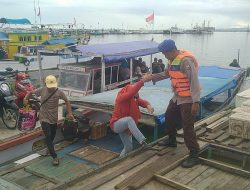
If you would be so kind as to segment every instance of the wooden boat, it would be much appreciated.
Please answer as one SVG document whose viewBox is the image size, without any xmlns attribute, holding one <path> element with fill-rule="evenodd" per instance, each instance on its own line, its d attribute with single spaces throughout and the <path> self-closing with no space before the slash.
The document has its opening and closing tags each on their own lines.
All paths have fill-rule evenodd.
<svg viewBox="0 0 250 190">
<path fill-rule="evenodd" d="M 37 143 L 34 143 L 42 139 L 42 131 L 39 127 L 37 130 L 25 133 L 13 131 L 8 131 L 6 135 L 1 137 L 0 145 L 1 155 L 5 155 L 0 157 L 0 164 L 17 157 L 27 154 L 33 150 L 33 145 Z M 62 73 L 67 74 L 67 70 L 71 75 L 74 71 L 75 76 L 81 76 L 85 75 L 88 77 L 86 81 L 93 82 L 92 85 L 85 84 L 86 89 L 83 88 L 78 90 L 65 88 L 65 86 L 61 86 L 62 90 L 64 90 L 67 95 L 75 95 L 81 93 L 85 95 L 95 93 L 93 88 L 94 82 L 94 75 L 96 71 L 105 72 L 105 68 L 100 65 L 94 65 L 92 66 L 87 64 L 87 66 L 83 64 L 82 68 L 78 71 L 79 66 L 79 62 L 78 64 L 62 65 L 60 66 L 61 70 L 57 72 L 63 79 Z M 158 44 L 156 42 L 148 41 L 144 41 L 139 43 L 135 43 L 134 46 L 128 46 L 128 43 L 124 43 L 124 47 L 130 47 L 125 49 L 119 50 L 122 55 L 122 51 L 125 56 L 135 57 L 137 56 L 148 55 L 158 52 L 157 48 Z M 99 86 L 106 90 L 114 88 L 125 83 L 131 82 L 133 80 L 131 79 L 119 82 L 115 81 L 109 83 L 101 82 L 104 86 Z M 107 65 L 106 68 L 115 71 L 115 69 L 118 69 L 121 64 L 119 60 L 115 60 L 119 62 Z M 35 78 L 38 82 L 40 77 L 35 73 L 31 72 L 30 74 L 31 78 Z M 81 61 L 81 57 L 88 60 L 89 56 L 77 56 L 77 60 Z M 62 135 L 58 135 L 56 142 L 62 140 Z M 95 46 L 96 50 L 102 49 L 102 45 L 98 46 Z M 116 70 L 116 77 L 118 77 L 118 73 Z M 112 58 L 112 56 L 108 56 L 107 58 Z M 58 130 L 58 134 L 60 134 L 60 130 Z M 59 79 L 61 84 L 63 82 Z M 89 89 L 90 86 L 93 89 Z M 114 73 L 113 71 L 113 76 L 115 76 Z M 74 55 L 74 60 L 76 57 Z M 66 77 L 64 75 L 64 80 Z M 101 81 L 105 81 L 105 76 L 104 80 Z M 90 48 L 93 46 L 89 46 Z M 74 67 L 74 69 L 71 68 Z M 98 90 L 101 91 L 101 89 Z M 62 117 L 62 115 L 59 116 Z"/>
<path fill-rule="evenodd" d="M 156 110 L 155 115 L 150 115 L 146 114 L 145 110 L 142 110 L 143 114 L 143 118 L 141 122 L 145 124 L 153 126 L 154 140 L 158 139 L 158 127 L 164 122 L 164 118 L 162 116 L 165 111 L 168 102 L 171 97 L 171 89 L 166 88 L 168 82 L 163 80 L 163 83 L 158 83 L 154 87 L 152 84 L 142 89 L 141 94 L 143 96 L 151 101 L 151 98 L 153 103 Z M 7 139 L 3 139 L 0 144 L 1 150 L 0 164 L 2 164 L 9 160 L 12 160 L 18 157 L 22 157 L 28 154 L 35 149 L 39 149 L 39 144 L 42 134 L 41 129 L 36 129 L 38 130 L 27 134 L 20 134 L 13 138 Z M 117 89 L 113 91 L 108 91 L 100 94 L 96 94 L 92 96 L 88 96 L 80 98 L 70 98 L 73 105 L 79 108 L 86 108 L 95 110 L 100 111 L 88 117 L 100 118 L 99 112 L 112 112 L 114 98 L 117 92 Z M 224 79 L 218 84 L 216 86 L 212 86 L 213 91 L 207 91 L 204 95 L 206 102 L 213 103 L 212 98 L 224 92 L 228 93 L 227 94 L 226 99 L 228 101 L 233 97 L 237 90 L 239 88 L 244 77 L 244 73 L 239 69 L 229 69 L 229 73 L 228 78 Z M 116 147 L 107 148 L 113 151 L 118 152 L 122 149 L 122 145 L 118 137 L 113 134 L 110 134 L 105 138 L 98 141 L 92 143 L 95 145 L 99 143 L 105 145 L 105 140 L 106 138 L 107 144 L 111 144 Z M 140 47 L 140 51 L 136 51 L 133 49 L 132 53 L 137 52 L 136 56 L 140 56 L 138 52 L 143 55 L 150 54 L 153 52 L 158 52 L 157 47 L 157 43 L 150 42 L 150 46 L 146 48 L 142 45 L 149 42 L 145 42 L 144 41 Z M 59 129 L 58 131 L 58 138 L 56 142 L 62 141 L 62 136 Z M 124 52 L 124 56 L 129 57 L 134 57 L 129 54 L 128 55 L 127 48 Z M 102 81 L 102 89 L 107 90 L 106 86 L 105 88 L 106 83 Z M 158 102 L 154 101 L 156 96 L 160 98 L 157 99 L 163 102 Z M 115 57 L 123 55 L 121 51 L 119 54 L 114 54 Z M 71 145 L 81 147 L 82 143 Z M 215 79 L 214 78 L 210 84 L 215 84 Z M 102 69 L 105 68 L 104 63 L 106 62 L 102 62 Z M 108 121 L 108 117 L 106 117 L 102 122 Z M 227 101 L 224 101 L 218 105 L 222 105 Z M 105 75 L 101 76 L 104 80 L 105 82 Z M 106 54 L 110 56 L 106 58 L 111 58 L 110 54 Z M 151 94 L 155 94 L 155 96 L 149 96 Z M 155 93 L 152 93 L 151 90 L 154 90 Z M 221 68 L 220 73 L 222 72 L 223 68 Z M 230 77 L 234 76 L 233 79 Z M 112 142 L 113 139 L 115 143 Z M 103 55 L 102 58 L 105 58 Z M 40 144 L 44 145 L 43 143 Z M 211 82 L 211 76 L 210 79 Z"/>
<path fill-rule="evenodd" d="M 245 73 L 242 69 L 228 68 L 223 68 L 215 66 L 201 66 L 199 72 L 199 78 L 202 88 L 200 106 L 201 107 L 198 119 L 204 118 L 210 114 L 215 112 L 221 109 L 227 105 L 233 99 L 235 95 L 238 91 L 245 77 Z M 153 126 L 154 132 L 154 140 L 157 140 L 158 136 L 158 129 L 165 121 L 165 112 L 168 104 L 172 97 L 172 92 L 169 78 L 165 80 L 161 81 L 155 85 L 152 83 L 146 83 L 144 87 L 140 91 L 140 96 L 148 100 L 155 109 L 155 113 L 151 115 L 147 113 L 146 109 L 141 108 L 142 116 L 141 122 L 149 126 Z M 113 111 L 116 94 L 118 93 L 119 89 L 113 90 L 90 96 L 80 97 L 70 97 L 71 104 L 77 107 L 82 108 L 86 108 L 102 112 L 111 113 Z"/>
</svg>

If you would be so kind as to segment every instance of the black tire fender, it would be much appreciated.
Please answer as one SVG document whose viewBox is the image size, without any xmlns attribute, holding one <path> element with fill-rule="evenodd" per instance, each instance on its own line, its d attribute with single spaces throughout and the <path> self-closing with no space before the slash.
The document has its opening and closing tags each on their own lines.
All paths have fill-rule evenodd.
<svg viewBox="0 0 250 190">
<path fill-rule="evenodd" d="M 25 67 L 26 66 L 30 66 L 30 62 L 27 58 L 24 62 Z"/>
</svg>

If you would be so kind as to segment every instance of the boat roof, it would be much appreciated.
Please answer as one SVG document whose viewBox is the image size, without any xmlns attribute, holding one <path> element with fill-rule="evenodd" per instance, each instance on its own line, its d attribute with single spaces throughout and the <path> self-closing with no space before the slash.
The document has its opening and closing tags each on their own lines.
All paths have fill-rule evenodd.
<svg viewBox="0 0 250 190">
<path fill-rule="evenodd" d="M 83 55 L 102 56 L 103 56 L 105 63 L 113 62 L 117 61 L 121 61 L 125 59 L 135 58 L 136 57 L 149 55 L 154 54 L 159 52 L 158 47 L 158 43 L 151 40 L 147 40 L 149 41 L 134 41 L 130 42 L 112 43 L 105 44 L 85 45 L 79 45 L 75 47 L 78 51 L 80 51 Z"/>
<path fill-rule="evenodd" d="M 27 18 L 15 19 L 4 18 L 0 18 L 0 23 L 11 24 L 31 24 L 31 23 Z"/>
<path fill-rule="evenodd" d="M 0 32 L 0 41 L 9 41 L 11 39 L 9 39 L 7 34 L 4 32 Z"/>
<path fill-rule="evenodd" d="M 44 42 L 43 41 L 43 45 L 48 45 L 63 44 L 73 44 L 77 43 L 77 40 L 74 38 L 61 38 L 63 39 L 58 39 L 48 40 Z"/>
</svg>

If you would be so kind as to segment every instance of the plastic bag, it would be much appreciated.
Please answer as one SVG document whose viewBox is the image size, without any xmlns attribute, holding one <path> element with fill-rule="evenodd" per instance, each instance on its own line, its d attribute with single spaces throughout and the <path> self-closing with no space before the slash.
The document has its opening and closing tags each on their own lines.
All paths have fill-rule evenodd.
<svg viewBox="0 0 250 190">
<path fill-rule="evenodd" d="M 19 114 L 18 125 L 18 129 L 22 131 L 30 131 L 34 129 L 36 125 L 36 111 L 31 109 L 29 106 L 25 106 L 27 107 L 21 108 L 19 110 Z"/>
</svg>

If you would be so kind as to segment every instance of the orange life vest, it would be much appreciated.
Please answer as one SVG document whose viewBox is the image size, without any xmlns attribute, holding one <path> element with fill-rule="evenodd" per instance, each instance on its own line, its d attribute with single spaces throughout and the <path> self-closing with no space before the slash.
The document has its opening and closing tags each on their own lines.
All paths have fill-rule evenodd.
<svg viewBox="0 0 250 190">
<path fill-rule="evenodd" d="M 172 84 L 173 91 L 177 92 L 178 95 L 182 97 L 186 97 L 191 96 L 190 87 L 190 83 L 188 79 L 187 75 L 180 70 L 181 66 L 182 59 L 186 57 L 190 57 L 192 58 L 195 65 L 196 70 L 198 73 L 198 63 L 193 55 L 189 52 L 184 50 L 180 50 L 179 55 L 170 63 L 169 68 L 168 70 L 171 81 L 171 86 Z"/>
</svg>

